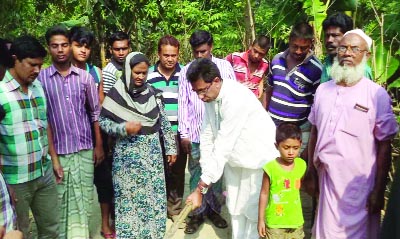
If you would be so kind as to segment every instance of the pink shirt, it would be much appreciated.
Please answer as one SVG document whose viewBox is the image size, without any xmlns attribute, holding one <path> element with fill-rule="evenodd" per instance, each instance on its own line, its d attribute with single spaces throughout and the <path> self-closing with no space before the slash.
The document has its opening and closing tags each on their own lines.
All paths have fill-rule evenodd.
<svg viewBox="0 0 400 239">
<path fill-rule="evenodd" d="M 308 119 L 318 129 L 318 137 L 314 157 L 314 164 L 318 172 L 320 193 L 317 217 L 314 226 L 316 239 L 345 238 L 376 238 L 379 224 L 379 215 L 368 215 L 366 208 L 367 198 L 374 185 L 374 180 L 376 173 L 376 140 L 380 141 L 390 139 L 396 134 L 398 127 L 392 110 L 390 97 L 384 89 L 370 80 L 364 78 L 353 87 L 344 87 L 336 85 L 333 80 L 319 86 L 315 96 L 315 101 Z"/>
<path fill-rule="evenodd" d="M 268 64 L 267 60 L 263 59 L 259 64 L 256 70 L 251 74 L 250 69 L 248 63 L 248 58 L 249 50 L 241 53 L 235 52 L 227 56 L 226 60 L 230 62 L 234 70 L 237 81 L 247 86 L 258 98 L 260 93 L 258 87 L 263 78 L 266 74 L 268 70 Z"/>
</svg>

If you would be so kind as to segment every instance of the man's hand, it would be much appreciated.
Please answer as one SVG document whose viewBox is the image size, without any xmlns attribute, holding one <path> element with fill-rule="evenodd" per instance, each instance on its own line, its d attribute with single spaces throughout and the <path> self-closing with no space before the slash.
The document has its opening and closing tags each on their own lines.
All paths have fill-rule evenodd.
<svg viewBox="0 0 400 239">
<path fill-rule="evenodd" d="M 62 182 L 64 175 L 63 169 L 57 157 L 56 160 L 53 155 L 52 157 L 53 171 L 56 178 L 56 183 L 58 184 Z"/>
<path fill-rule="evenodd" d="M 184 153 L 186 154 L 190 154 L 191 152 L 191 143 L 192 143 L 189 138 L 181 138 L 181 146 L 183 150 Z"/>
<path fill-rule="evenodd" d="M 94 165 L 95 167 L 101 164 L 101 163 L 104 159 L 105 157 L 102 145 L 97 145 L 94 149 L 94 158 L 93 156 L 94 161 Z"/>
<path fill-rule="evenodd" d="M 10 231 L 4 235 L 3 239 L 23 239 L 23 235 L 21 231 L 15 230 L 11 230 L 13 231 Z M 1 236 L 0 238 L 2 238 Z"/>
<path fill-rule="evenodd" d="M 3 238 L 5 234 L 6 230 L 4 226 L 0 226 L 0 239 L 4 239 Z"/>
<path fill-rule="evenodd" d="M 187 197 L 186 202 L 186 204 L 192 203 L 192 210 L 194 210 L 200 207 L 202 203 L 202 195 L 199 189 L 197 188 Z"/>
<path fill-rule="evenodd" d="M 169 166 L 171 166 L 176 162 L 177 156 L 178 155 L 167 155 L 167 161 L 169 164 Z"/>
<path fill-rule="evenodd" d="M 384 192 L 380 192 L 377 190 L 373 190 L 369 195 L 367 200 L 367 204 L 366 206 L 369 213 L 370 214 L 375 214 L 380 213 L 380 210 L 383 209 L 384 205 Z"/>
<path fill-rule="evenodd" d="M 316 169 L 313 169 L 309 168 L 314 166 L 309 166 L 305 175 L 302 182 L 303 185 L 305 190 L 310 196 L 317 197 L 319 193 L 318 182 L 318 176 L 315 170 Z"/>
<path fill-rule="evenodd" d="M 265 221 L 263 220 L 258 220 L 258 231 L 259 235 L 261 238 L 265 238 L 266 236 L 266 228 Z"/>
<path fill-rule="evenodd" d="M 132 121 L 131 122 L 127 122 L 125 123 L 126 131 L 128 135 L 133 135 L 137 134 L 140 130 L 142 126 L 140 122 L 136 122 Z"/>
</svg>

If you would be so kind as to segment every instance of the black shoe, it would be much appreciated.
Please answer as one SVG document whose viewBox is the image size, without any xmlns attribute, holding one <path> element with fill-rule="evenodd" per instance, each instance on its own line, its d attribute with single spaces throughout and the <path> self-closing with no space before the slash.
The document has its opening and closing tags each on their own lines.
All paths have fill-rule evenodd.
<svg viewBox="0 0 400 239">
<path fill-rule="evenodd" d="M 208 215 L 208 217 L 215 226 L 219 228 L 226 228 L 228 225 L 225 219 L 222 218 L 221 215 L 211 210 L 211 211 Z"/>
<path fill-rule="evenodd" d="M 193 216 L 187 221 L 186 226 L 184 233 L 189 234 L 194 234 L 198 229 L 200 225 L 204 222 L 204 218 L 201 216 Z"/>
</svg>

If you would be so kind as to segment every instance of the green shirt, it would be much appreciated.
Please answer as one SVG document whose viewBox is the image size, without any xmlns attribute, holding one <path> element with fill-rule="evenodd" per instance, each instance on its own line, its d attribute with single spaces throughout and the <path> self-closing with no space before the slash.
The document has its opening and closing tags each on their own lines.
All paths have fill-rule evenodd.
<svg viewBox="0 0 400 239">
<path fill-rule="evenodd" d="M 28 88 L 28 93 L 22 92 L 21 86 L 11 75 L 7 70 L 5 77 L 0 83 L 0 168 L 3 174 L 5 181 L 9 184 L 15 184 L 24 183 L 35 179 L 43 175 L 49 165 L 48 152 L 46 101 L 43 89 L 39 81 L 35 80 Z"/>
<path fill-rule="evenodd" d="M 270 178 L 270 187 L 268 203 L 265 213 L 266 224 L 270 228 L 298 228 L 302 226 L 304 222 L 302 211 L 300 195 L 301 180 L 306 170 L 306 164 L 304 160 L 300 158 L 295 158 L 294 163 L 295 165 L 291 171 L 284 170 L 279 163 L 275 160 L 268 162 L 263 168 L 265 172 Z"/>
<path fill-rule="evenodd" d="M 331 69 L 333 63 L 333 59 L 329 56 L 327 56 L 324 63 L 321 77 L 320 82 L 321 83 L 327 82 L 328 81 L 332 79 L 330 75 Z M 373 80 L 372 71 L 370 67 L 371 66 L 366 65 L 366 67 L 364 75 L 367 78 L 371 80 Z"/>
<path fill-rule="evenodd" d="M 168 81 L 158 70 L 159 61 L 155 65 L 149 68 L 149 72 L 147 78 L 147 83 L 151 84 L 153 87 L 162 91 L 163 101 L 168 120 L 171 124 L 172 129 L 176 135 L 177 134 L 178 128 L 178 81 L 180 74 L 181 66 L 178 62 L 175 67 L 175 70 L 171 76 Z"/>
</svg>

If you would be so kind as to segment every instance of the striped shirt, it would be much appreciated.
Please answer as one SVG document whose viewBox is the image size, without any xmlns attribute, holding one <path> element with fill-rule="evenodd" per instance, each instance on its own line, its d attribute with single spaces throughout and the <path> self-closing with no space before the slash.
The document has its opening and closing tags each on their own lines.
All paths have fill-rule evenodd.
<svg viewBox="0 0 400 239">
<path fill-rule="evenodd" d="M 259 89 L 259 85 L 263 78 L 267 74 L 268 68 L 268 64 L 267 60 L 263 59 L 259 64 L 256 70 L 251 74 L 250 69 L 248 63 L 248 56 L 250 53 L 250 49 L 249 51 L 238 53 L 240 52 L 235 52 L 227 56 L 226 60 L 230 62 L 234 70 L 237 81 L 243 84 L 248 87 L 258 98 L 260 94 Z"/>
<path fill-rule="evenodd" d="M 69 73 L 65 77 L 61 75 L 55 67 L 53 65 L 41 71 L 38 78 L 42 83 L 48 102 L 48 120 L 52 127 L 54 144 L 57 154 L 69 154 L 78 152 L 82 150 L 93 148 L 91 125 L 93 122 L 98 121 L 100 111 L 100 107 L 98 95 L 94 80 L 90 74 L 83 70 L 71 65 Z"/>
<path fill-rule="evenodd" d="M 150 67 L 149 72 L 147 78 L 147 82 L 153 86 L 157 89 L 161 90 L 165 107 L 165 111 L 167 115 L 168 120 L 171 124 L 173 132 L 176 134 L 178 130 L 178 79 L 180 74 L 181 66 L 177 63 L 175 67 L 175 70 L 168 81 L 158 70 L 158 66 L 159 62 L 158 61 L 154 66 Z"/>
<path fill-rule="evenodd" d="M 300 124 L 304 123 L 309 115 L 315 92 L 319 84 L 322 70 L 322 64 L 313 53 L 307 55 L 303 62 L 289 71 L 287 68 L 286 59 L 289 51 L 287 50 L 278 54 L 273 59 L 271 65 L 272 74 L 268 80 L 268 84 L 273 88 L 268 110 L 276 125 L 280 124 L 282 122 L 292 122 Z"/>
<path fill-rule="evenodd" d="M 1 113 L 0 130 L 0 167 L 3 174 L 4 178 L 8 184 L 18 184 L 28 182 L 43 176 L 49 165 L 48 150 L 47 128 L 46 105 L 46 99 L 41 85 L 39 81 L 35 80 L 28 87 L 28 93 L 23 92 L 20 85 L 11 75 L 7 70 L 5 77 L 0 83 L 0 109 Z"/>
<path fill-rule="evenodd" d="M 200 143 L 200 134 L 201 126 L 203 118 L 204 110 L 204 102 L 200 100 L 197 94 L 193 91 L 190 83 L 186 77 L 186 73 L 190 64 L 190 63 L 181 69 L 179 80 L 178 113 L 178 130 L 180 134 L 181 138 L 189 138 L 192 142 L 196 143 Z M 223 59 L 217 58 L 212 55 L 212 60 L 217 66 L 221 73 L 221 77 L 223 80 L 236 79 L 234 73 L 233 69 L 229 62 Z"/>
<path fill-rule="evenodd" d="M 108 92 L 114 85 L 118 78 L 119 79 L 122 75 L 122 66 L 113 59 L 111 59 L 111 60 L 102 71 L 103 81 L 103 91 L 106 95 Z"/>
</svg>

